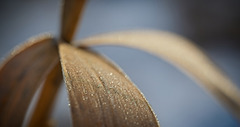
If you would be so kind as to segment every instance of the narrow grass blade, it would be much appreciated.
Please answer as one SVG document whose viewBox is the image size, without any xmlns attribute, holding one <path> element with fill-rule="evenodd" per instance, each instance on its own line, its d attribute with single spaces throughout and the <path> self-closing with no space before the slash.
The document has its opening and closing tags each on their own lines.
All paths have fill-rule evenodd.
<svg viewBox="0 0 240 127">
<path fill-rule="evenodd" d="M 57 61 L 55 65 L 52 69 L 51 71 L 48 75 L 45 82 L 41 92 L 41 94 L 34 111 L 32 116 L 28 125 L 30 127 L 40 127 L 49 126 L 49 118 L 54 101 L 60 87 L 62 82 L 62 77 L 61 66 L 59 61 Z"/>
<path fill-rule="evenodd" d="M 71 42 L 71 40 L 72 40 L 77 27 L 78 22 L 84 6 L 85 0 L 64 0 L 63 7 L 63 12 L 61 22 L 61 39 L 66 42 Z"/>
</svg>

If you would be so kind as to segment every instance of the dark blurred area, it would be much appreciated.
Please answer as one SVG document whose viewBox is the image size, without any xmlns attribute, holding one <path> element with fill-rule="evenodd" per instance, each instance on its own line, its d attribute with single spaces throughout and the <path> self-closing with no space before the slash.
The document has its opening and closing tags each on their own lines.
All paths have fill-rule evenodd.
<svg viewBox="0 0 240 127">
<path fill-rule="evenodd" d="M 206 53 L 240 88 L 240 73 L 239 69 L 240 63 L 240 0 L 172 0 L 88 0 L 83 17 L 78 32 L 76 36 L 76 40 L 93 35 L 107 32 L 142 29 L 150 29 L 167 31 L 175 33 L 190 39 L 206 52 Z M 106 55 L 119 65 L 129 76 L 144 94 L 153 108 L 159 119 L 161 126 L 166 127 L 239 127 L 240 123 L 229 113 L 212 97 L 199 87 L 198 83 L 193 80 L 167 62 L 138 50 L 115 47 L 102 47 L 94 49 Z M 2 59 L 9 53 L 12 48 L 30 38 L 45 32 L 49 32 L 58 37 L 60 28 L 61 4 L 61 0 L 3 0 L 0 5 L 0 35 L 1 39 L 0 44 L 0 56 Z M 70 122 L 70 115 L 67 102 L 67 94 L 63 86 L 56 104 L 53 116 L 59 123 L 58 126 L 69 126 Z"/>
<path fill-rule="evenodd" d="M 211 0 L 213 1 L 201 0 L 194 1 L 186 0 L 179 0 L 175 3 L 181 8 L 180 10 L 185 23 L 189 25 L 190 31 L 185 31 L 187 36 L 200 43 L 205 43 L 204 45 L 208 45 L 207 41 L 214 40 L 218 41 L 223 40 L 231 40 L 227 42 L 230 43 L 236 46 L 240 45 L 236 42 L 239 42 L 240 38 L 240 8 L 239 10 L 240 1 L 236 0 Z M 218 43 L 211 42 L 217 45 Z M 224 42 L 219 42 L 222 43 Z"/>
</svg>

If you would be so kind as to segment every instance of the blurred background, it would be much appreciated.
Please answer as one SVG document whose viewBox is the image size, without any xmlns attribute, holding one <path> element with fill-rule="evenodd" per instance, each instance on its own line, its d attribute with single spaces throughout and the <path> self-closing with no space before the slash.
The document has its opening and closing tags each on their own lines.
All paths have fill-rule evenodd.
<svg viewBox="0 0 240 127">
<path fill-rule="evenodd" d="M 188 0 L 95 0 L 89 0 L 86 5 L 82 20 L 76 36 L 76 40 L 93 35 L 107 32 L 128 30 L 149 29 L 168 31 L 178 34 L 191 40 L 204 50 L 208 55 L 232 80 L 240 88 L 240 72 L 239 68 L 240 64 L 240 0 L 196 0 L 192 1 Z M 210 95 L 200 88 L 198 84 L 178 69 L 165 61 L 141 51 L 127 48 L 105 46 L 107 47 L 95 47 L 94 49 L 110 58 L 120 66 L 129 76 L 144 94 L 156 113 L 162 127 L 239 127 L 240 123 L 233 117 Z M 0 39 L 0 56 L 2 59 L 9 53 L 12 48 L 30 38 L 45 32 L 49 32 L 58 37 L 59 33 L 61 10 L 61 0 L 6 0 L 1 2 L 0 7 Z M 53 116 L 57 123 L 57 126 L 62 127 L 71 125 L 70 114 L 65 86 L 63 85 L 58 97 L 54 111 Z"/>
</svg>

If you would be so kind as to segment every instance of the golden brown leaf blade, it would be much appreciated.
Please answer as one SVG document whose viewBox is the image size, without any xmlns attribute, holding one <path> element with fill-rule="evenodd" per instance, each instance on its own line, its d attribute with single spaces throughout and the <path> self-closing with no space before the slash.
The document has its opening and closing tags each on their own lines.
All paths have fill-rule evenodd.
<svg viewBox="0 0 240 127">
<path fill-rule="evenodd" d="M 41 91 L 40 97 L 38 101 L 32 116 L 28 125 L 30 127 L 44 127 L 48 126 L 49 118 L 54 101 L 60 87 L 62 82 L 62 77 L 60 61 L 57 61 L 54 66 L 51 70 L 47 77 L 45 82 Z"/>
<path fill-rule="evenodd" d="M 162 57 L 167 60 L 171 63 L 179 67 L 184 69 L 186 71 L 196 79 L 201 82 L 201 85 L 205 88 L 211 93 L 221 102 L 228 107 L 228 109 L 240 119 L 240 94 L 239 90 L 234 83 L 231 82 L 226 75 L 217 68 L 211 61 L 198 47 L 194 45 L 189 41 L 179 36 L 172 34 L 164 32 L 156 31 L 131 31 L 127 32 L 121 32 L 95 36 L 85 39 L 79 42 L 74 43 L 83 47 L 87 47 L 99 45 L 112 45 L 125 46 L 140 49 L 160 57 Z"/>
<path fill-rule="evenodd" d="M 71 42 L 72 39 L 75 33 L 81 12 L 83 9 L 85 2 L 85 0 L 64 0 L 63 7 L 63 12 L 61 22 L 61 39 L 65 41 L 66 42 Z"/>
<path fill-rule="evenodd" d="M 48 72 L 52 62 L 60 58 L 58 58 L 57 46 L 51 36 L 47 35 L 40 37 L 31 39 L 26 43 L 15 49 L 7 59 L 3 63 L 0 68 L 0 108 L 0 127 L 9 126 L 21 126 L 26 112 L 33 96 L 39 86 L 44 81 L 45 77 Z"/>
<path fill-rule="evenodd" d="M 109 62 L 108 62 L 100 56 L 92 52 L 80 49 L 75 48 L 67 44 L 60 44 L 59 50 L 60 54 L 60 58 L 63 71 L 63 75 L 68 89 L 70 105 L 72 114 L 73 124 L 75 126 L 117 126 L 121 127 L 126 126 L 132 127 L 137 126 L 150 126 L 148 127 L 158 126 L 158 123 L 154 114 L 153 113 L 151 108 L 144 97 L 136 87 L 122 72 Z"/>
</svg>

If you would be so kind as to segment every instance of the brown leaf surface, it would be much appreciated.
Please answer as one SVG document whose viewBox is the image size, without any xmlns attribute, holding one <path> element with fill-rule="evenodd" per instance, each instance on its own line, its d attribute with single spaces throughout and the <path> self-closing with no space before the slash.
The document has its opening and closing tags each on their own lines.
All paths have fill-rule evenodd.
<svg viewBox="0 0 240 127">
<path fill-rule="evenodd" d="M 68 91 L 73 123 L 74 127 L 81 126 L 116 126 L 123 127 L 127 126 L 131 127 L 138 126 L 150 126 L 148 127 L 158 126 L 158 123 L 154 114 L 153 113 L 151 108 L 144 97 L 141 93 L 131 81 L 117 68 L 114 65 L 107 61 L 102 57 L 92 52 L 76 48 L 67 44 L 61 44 L 59 45 L 60 58 L 63 71 L 63 74 Z"/>
<path fill-rule="evenodd" d="M 43 36 L 31 39 L 26 43 L 14 49 L 10 56 L 4 61 L 0 68 L 0 127 L 9 126 L 21 126 L 26 112 L 33 96 L 38 88 L 43 82 L 49 70 L 52 66 L 52 63 L 56 62 L 59 58 L 58 57 L 57 47 L 52 37 L 48 35 Z"/>
<path fill-rule="evenodd" d="M 61 22 L 61 39 L 62 39 L 67 42 L 71 42 L 72 39 L 76 30 L 79 19 L 79 18 L 81 15 L 81 11 L 83 10 L 85 2 L 85 0 L 64 0 L 63 7 L 63 12 Z"/>
<path fill-rule="evenodd" d="M 60 61 L 57 61 L 57 62 L 48 75 L 41 91 L 40 97 L 38 101 L 32 116 L 28 125 L 30 127 L 45 127 L 49 126 L 49 118 L 51 111 L 53 105 L 55 101 L 54 101 L 60 87 L 62 82 L 62 75 Z"/>
<path fill-rule="evenodd" d="M 164 32 L 156 31 L 130 31 L 128 32 L 121 32 L 95 36 L 85 39 L 79 42 L 75 42 L 76 45 L 80 45 L 82 47 L 87 47 L 99 45 L 112 45 L 125 46 L 140 49 L 148 52 L 157 56 L 162 57 L 167 60 L 171 63 L 179 67 L 184 69 L 186 71 L 196 79 L 202 83 L 200 84 L 216 97 L 220 101 L 229 108 L 232 112 L 234 114 L 240 119 L 240 94 L 238 88 L 219 70 L 203 52 L 189 41 L 179 36 L 172 34 Z"/>
</svg>

